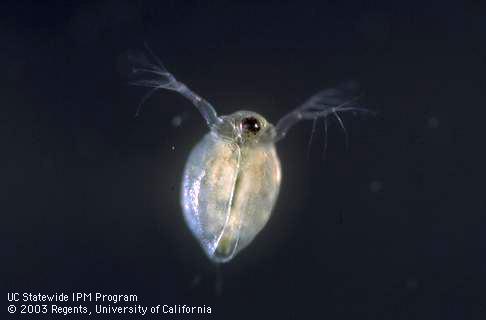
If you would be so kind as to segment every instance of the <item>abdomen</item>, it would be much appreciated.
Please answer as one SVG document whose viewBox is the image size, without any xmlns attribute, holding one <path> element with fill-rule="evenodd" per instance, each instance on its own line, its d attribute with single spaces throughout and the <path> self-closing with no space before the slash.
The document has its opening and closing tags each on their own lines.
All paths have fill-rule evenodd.
<svg viewBox="0 0 486 320">
<path fill-rule="evenodd" d="M 250 146 L 241 148 L 236 144 L 225 141 L 213 134 L 209 133 L 192 150 L 185 168 L 182 187 L 182 204 L 184 216 L 192 232 L 196 237 L 209 258 L 217 262 L 224 262 L 230 260 L 234 255 L 247 246 L 262 229 L 269 218 L 278 194 L 281 178 L 280 164 L 273 144 Z"/>
</svg>

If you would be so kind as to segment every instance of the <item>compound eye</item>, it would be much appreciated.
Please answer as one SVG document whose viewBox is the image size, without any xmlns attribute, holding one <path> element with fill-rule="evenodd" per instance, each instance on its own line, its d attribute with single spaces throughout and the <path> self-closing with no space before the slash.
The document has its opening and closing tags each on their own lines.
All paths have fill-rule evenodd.
<svg viewBox="0 0 486 320">
<path fill-rule="evenodd" d="M 247 117 L 242 120 L 242 127 L 245 132 L 250 132 L 254 134 L 255 134 L 261 129 L 261 125 L 259 120 L 253 117 Z"/>
</svg>

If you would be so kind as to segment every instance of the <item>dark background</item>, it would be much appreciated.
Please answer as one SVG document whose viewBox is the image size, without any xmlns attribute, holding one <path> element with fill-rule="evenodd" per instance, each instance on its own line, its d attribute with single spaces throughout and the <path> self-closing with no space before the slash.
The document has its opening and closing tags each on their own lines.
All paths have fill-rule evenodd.
<svg viewBox="0 0 486 320">
<path fill-rule="evenodd" d="M 170 1 L 35 2 L 1 3 L 0 97 L 1 153 L 2 280 L 7 292 L 92 292 L 137 294 L 143 306 L 162 304 L 206 305 L 212 307 L 213 315 L 178 315 L 170 318 L 385 319 L 486 319 L 486 203 L 484 195 L 484 87 L 486 21 L 482 5 L 451 5 L 446 1 L 412 3 L 327 1 L 318 5 L 282 1 L 217 3 Z M 145 90 L 130 85 L 128 53 L 143 49 L 146 41 L 171 72 L 212 103 L 221 115 L 244 109 L 256 110 L 273 123 L 316 91 L 350 79 L 360 83 L 365 94 L 361 103 L 380 113 L 375 117 L 344 115 L 350 142 L 346 150 L 342 130 L 331 120 L 327 152 L 323 160 L 323 133 L 321 125 L 307 157 L 310 123 L 299 124 L 278 146 L 284 175 L 280 196 L 268 225 L 247 249 L 220 269 L 221 283 L 216 268 L 209 262 L 184 223 L 179 203 L 179 190 L 183 166 L 192 146 L 208 131 L 194 107 L 182 97 L 170 92 L 159 92 L 146 102 L 138 119 L 133 116 Z M 181 126 L 173 126 L 174 118 L 182 119 Z M 2 310 L 3 318 L 18 318 Z M 138 318 L 133 315 L 101 318 Z"/>
</svg>

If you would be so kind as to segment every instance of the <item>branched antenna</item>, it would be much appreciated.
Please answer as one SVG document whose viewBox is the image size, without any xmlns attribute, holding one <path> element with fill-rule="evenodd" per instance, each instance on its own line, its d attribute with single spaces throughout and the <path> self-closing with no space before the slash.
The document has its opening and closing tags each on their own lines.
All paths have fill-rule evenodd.
<svg viewBox="0 0 486 320">
<path fill-rule="evenodd" d="M 142 107 L 147 100 L 157 91 L 161 89 L 171 90 L 177 92 L 188 99 L 194 104 L 206 121 L 207 125 L 211 127 L 216 123 L 220 121 L 215 110 L 211 105 L 211 104 L 191 90 L 183 83 L 178 81 L 165 67 L 157 56 L 153 52 L 145 42 L 145 47 L 149 57 L 143 54 L 139 54 L 136 56 L 129 56 L 135 66 L 132 69 L 134 74 L 145 76 L 149 76 L 149 78 L 139 80 L 131 82 L 132 85 L 147 87 L 152 89 L 144 95 L 139 104 L 135 114 L 136 118 L 140 113 Z"/>
</svg>

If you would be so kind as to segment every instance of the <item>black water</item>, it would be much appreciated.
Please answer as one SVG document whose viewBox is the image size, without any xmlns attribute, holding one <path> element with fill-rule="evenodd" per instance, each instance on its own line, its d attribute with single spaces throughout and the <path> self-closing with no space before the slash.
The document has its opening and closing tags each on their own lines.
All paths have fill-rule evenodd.
<svg viewBox="0 0 486 320">
<path fill-rule="evenodd" d="M 395 4 L 333 1 L 317 5 L 281 2 L 207 4 L 203 0 L 190 5 L 175 1 L 35 2 L 3 2 L 0 9 L 1 63 L 0 103 L 2 254 L 2 282 L 7 292 L 137 294 L 141 306 L 168 305 L 210 306 L 212 315 L 149 315 L 145 318 L 204 319 L 484 319 L 486 315 L 486 204 L 484 194 L 485 39 L 484 5 L 450 5 L 442 1 Z M 323 158 L 323 125 L 319 123 L 308 157 L 307 148 L 311 123 L 301 123 L 277 146 L 284 170 L 281 194 L 268 225 L 248 248 L 218 271 L 204 255 L 183 221 L 179 201 L 180 176 L 189 151 L 207 130 L 192 104 L 172 92 L 159 92 L 146 102 L 138 119 L 133 116 L 145 89 L 128 86 L 130 68 L 126 58 L 131 52 L 144 49 L 144 41 L 160 56 L 169 70 L 214 105 L 221 115 L 245 108 L 260 113 L 273 123 L 318 90 L 352 79 L 362 85 L 362 104 L 378 112 L 378 116 L 343 116 L 350 140 L 347 150 L 339 123 L 330 118 L 327 150 Z M 140 316 L 109 314 L 98 318 L 136 319 Z M 2 319 L 16 319 L 20 314 L 10 315 L 4 308 Z M 82 303 L 94 311 L 96 302 Z M 22 315 L 33 320 L 44 315 Z M 70 318 L 88 318 L 78 314 Z"/>
</svg>

